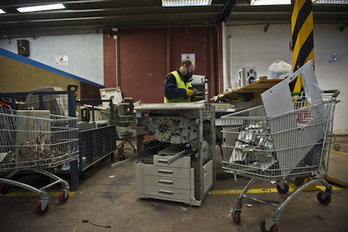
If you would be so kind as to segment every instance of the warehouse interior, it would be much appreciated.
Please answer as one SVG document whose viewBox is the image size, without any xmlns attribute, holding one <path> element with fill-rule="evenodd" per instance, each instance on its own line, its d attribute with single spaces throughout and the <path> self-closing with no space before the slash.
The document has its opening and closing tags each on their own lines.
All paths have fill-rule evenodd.
<svg viewBox="0 0 348 232">
<path fill-rule="evenodd" d="M 0 219 L 1 231 L 251 231 L 347 231 L 348 172 L 345 166 L 348 162 L 348 127 L 346 121 L 348 106 L 345 101 L 348 89 L 348 29 L 348 0 L 288 0 L 278 5 L 256 4 L 257 0 L 166 1 L 154 0 L 32 0 L 24 1 L 15 0 L 0 3 L 0 126 Z M 196 67 L 191 85 L 196 89 L 194 101 L 179 104 L 163 103 L 166 75 L 179 67 L 186 58 L 192 59 Z M 58 9 L 25 11 L 25 7 L 52 5 Z M 192 6 L 165 6 L 179 2 L 204 5 Z"/>
</svg>

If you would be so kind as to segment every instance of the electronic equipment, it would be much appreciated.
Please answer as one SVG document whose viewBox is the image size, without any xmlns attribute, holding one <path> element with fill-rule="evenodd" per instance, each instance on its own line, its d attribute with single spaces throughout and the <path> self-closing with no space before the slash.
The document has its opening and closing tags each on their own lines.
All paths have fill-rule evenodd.
<svg viewBox="0 0 348 232">
<path fill-rule="evenodd" d="M 252 83 L 257 81 L 257 71 L 255 67 L 249 66 L 248 67 L 244 67 L 238 71 L 239 82 L 239 86 L 242 87 L 247 85 L 252 84 Z"/>
<path fill-rule="evenodd" d="M 136 171 L 136 196 L 142 198 L 152 198 L 180 202 L 191 205 L 200 206 L 202 202 L 214 185 L 215 181 L 215 124 L 214 126 L 215 116 L 213 104 L 201 102 L 184 103 L 154 104 L 142 104 L 136 108 L 137 156 L 138 158 L 135 165 Z"/>
</svg>

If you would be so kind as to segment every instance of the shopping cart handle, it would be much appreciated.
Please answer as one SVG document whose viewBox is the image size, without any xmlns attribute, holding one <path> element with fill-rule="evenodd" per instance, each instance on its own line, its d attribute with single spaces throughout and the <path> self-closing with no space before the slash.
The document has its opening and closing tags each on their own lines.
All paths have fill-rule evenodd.
<svg viewBox="0 0 348 232">
<path fill-rule="evenodd" d="M 340 91 L 336 89 L 332 90 L 325 90 L 322 92 L 327 93 L 333 93 L 333 97 L 338 97 L 338 96 L 340 93 Z"/>
</svg>

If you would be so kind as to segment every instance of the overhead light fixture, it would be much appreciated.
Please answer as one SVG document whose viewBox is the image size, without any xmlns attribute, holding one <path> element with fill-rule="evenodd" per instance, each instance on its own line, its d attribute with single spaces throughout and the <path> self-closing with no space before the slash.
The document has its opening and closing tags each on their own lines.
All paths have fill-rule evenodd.
<svg viewBox="0 0 348 232">
<path fill-rule="evenodd" d="M 211 5 L 212 0 L 162 0 L 162 6 L 165 7 L 172 7 L 189 6 L 204 6 Z"/>
<path fill-rule="evenodd" d="M 56 10 L 61 9 L 65 9 L 65 6 L 62 4 L 52 4 L 48 5 L 41 5 L 37 6 L 21 7 L 17 8 L 18 11 L 22 13 L 33 12 L 39 11 Z"/>
<path fill-rule="evenodd" d="M 317 4 L 348 4 L 348 0 L 312 0 L 312 3 Z"/>
<path fill-rule="evenodd" d="M 289 5 L 291 4 L 291 0 L 250 0 L 250 5 L 254 6 L 261 5 Z M 348 4 L 348 0 L 312 0 L 312 3 L 315 4 Z"/>
<path fill-rule="evenodd" d="M 250 5 L 256 6 L 259 5 L 289 5 L 291 4 L 291 0 L 250 0 Z"/>
<path fill-rule="evenodd" d="M 0 10 L 0 14 L 2 14 L 7 13 L 1 9 Z"/>
</svg>

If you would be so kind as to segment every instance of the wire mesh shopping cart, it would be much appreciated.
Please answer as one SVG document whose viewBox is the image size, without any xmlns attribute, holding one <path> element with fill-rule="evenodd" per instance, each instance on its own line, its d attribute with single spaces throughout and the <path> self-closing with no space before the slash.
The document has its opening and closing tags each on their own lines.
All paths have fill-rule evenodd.
<svg viewBox="0 0 348 232">
<path fill-rule="evenodd" d="M 315 103 L 308 101 L 308 95 L 296 93 L 292 98 L 293 110 L 270 117 L 266 116 L 264 105 L 223 116 L 222 120 L 223 128 L 222 132 L 223 140 L 223 171 L 237 175 L 250 177 L 251 179 L 235 202 L 230 214 L 230 219 L 239 224 L 241 220 L 241 212 L 244 198 L 271 205 L 275 207 L 270 216 L 261 222 L 260 227 L 261 231 L 277 231 L 277 225 L 281 211 L 298 193 L 314 183 L 321 182 L 327 190 L 317 193 L 317 199 L 321 204 L 326 205 L 330 203 L 331 199 L 332 187 L 323 177 L 328 171 L 332 129 L 336 101 L 339 91 L 323 91 L 322 100 Z M 309 181 L 300 184 L 283 202 L 279 204 L 252 197 L 247 195 L 248 189 L 257 180 L 277 183 L 277 189 L 280 194 L 286 194 L 289 190 L 288 183 L 304 177 L 312 177 Z"/>
<path fill-rule="evenodd" d="M 0 193 L 4 194 L 8 193 L 10 185 L 17 186 L 39 194 L 40 200 L 35 206 L 34 212 L 39 216 L 47 214 L 49 207 L 48 201 L 49 197 L 45 189 L 60 183 L 62 190 L 59 196 L 59 201 L 62 205 L 67 202 L 69 197 L 69 185 L 66 181 L 48 171 L 68 164 L 72 161 L 78 159 L 78 141 L 76 125 L 76 119 L 70 117 L 58 115 L 52 115 L 49 110 L 12 110 L 5 104 L 0 104 L 0 111 Z M 22 172 L 28 173 L 28 169 L 30 175 L 33 172 L 48 176 L 53 182 L 38 189 L 32 186 L 12 179 L 17 173 Z"/>
</svg>

